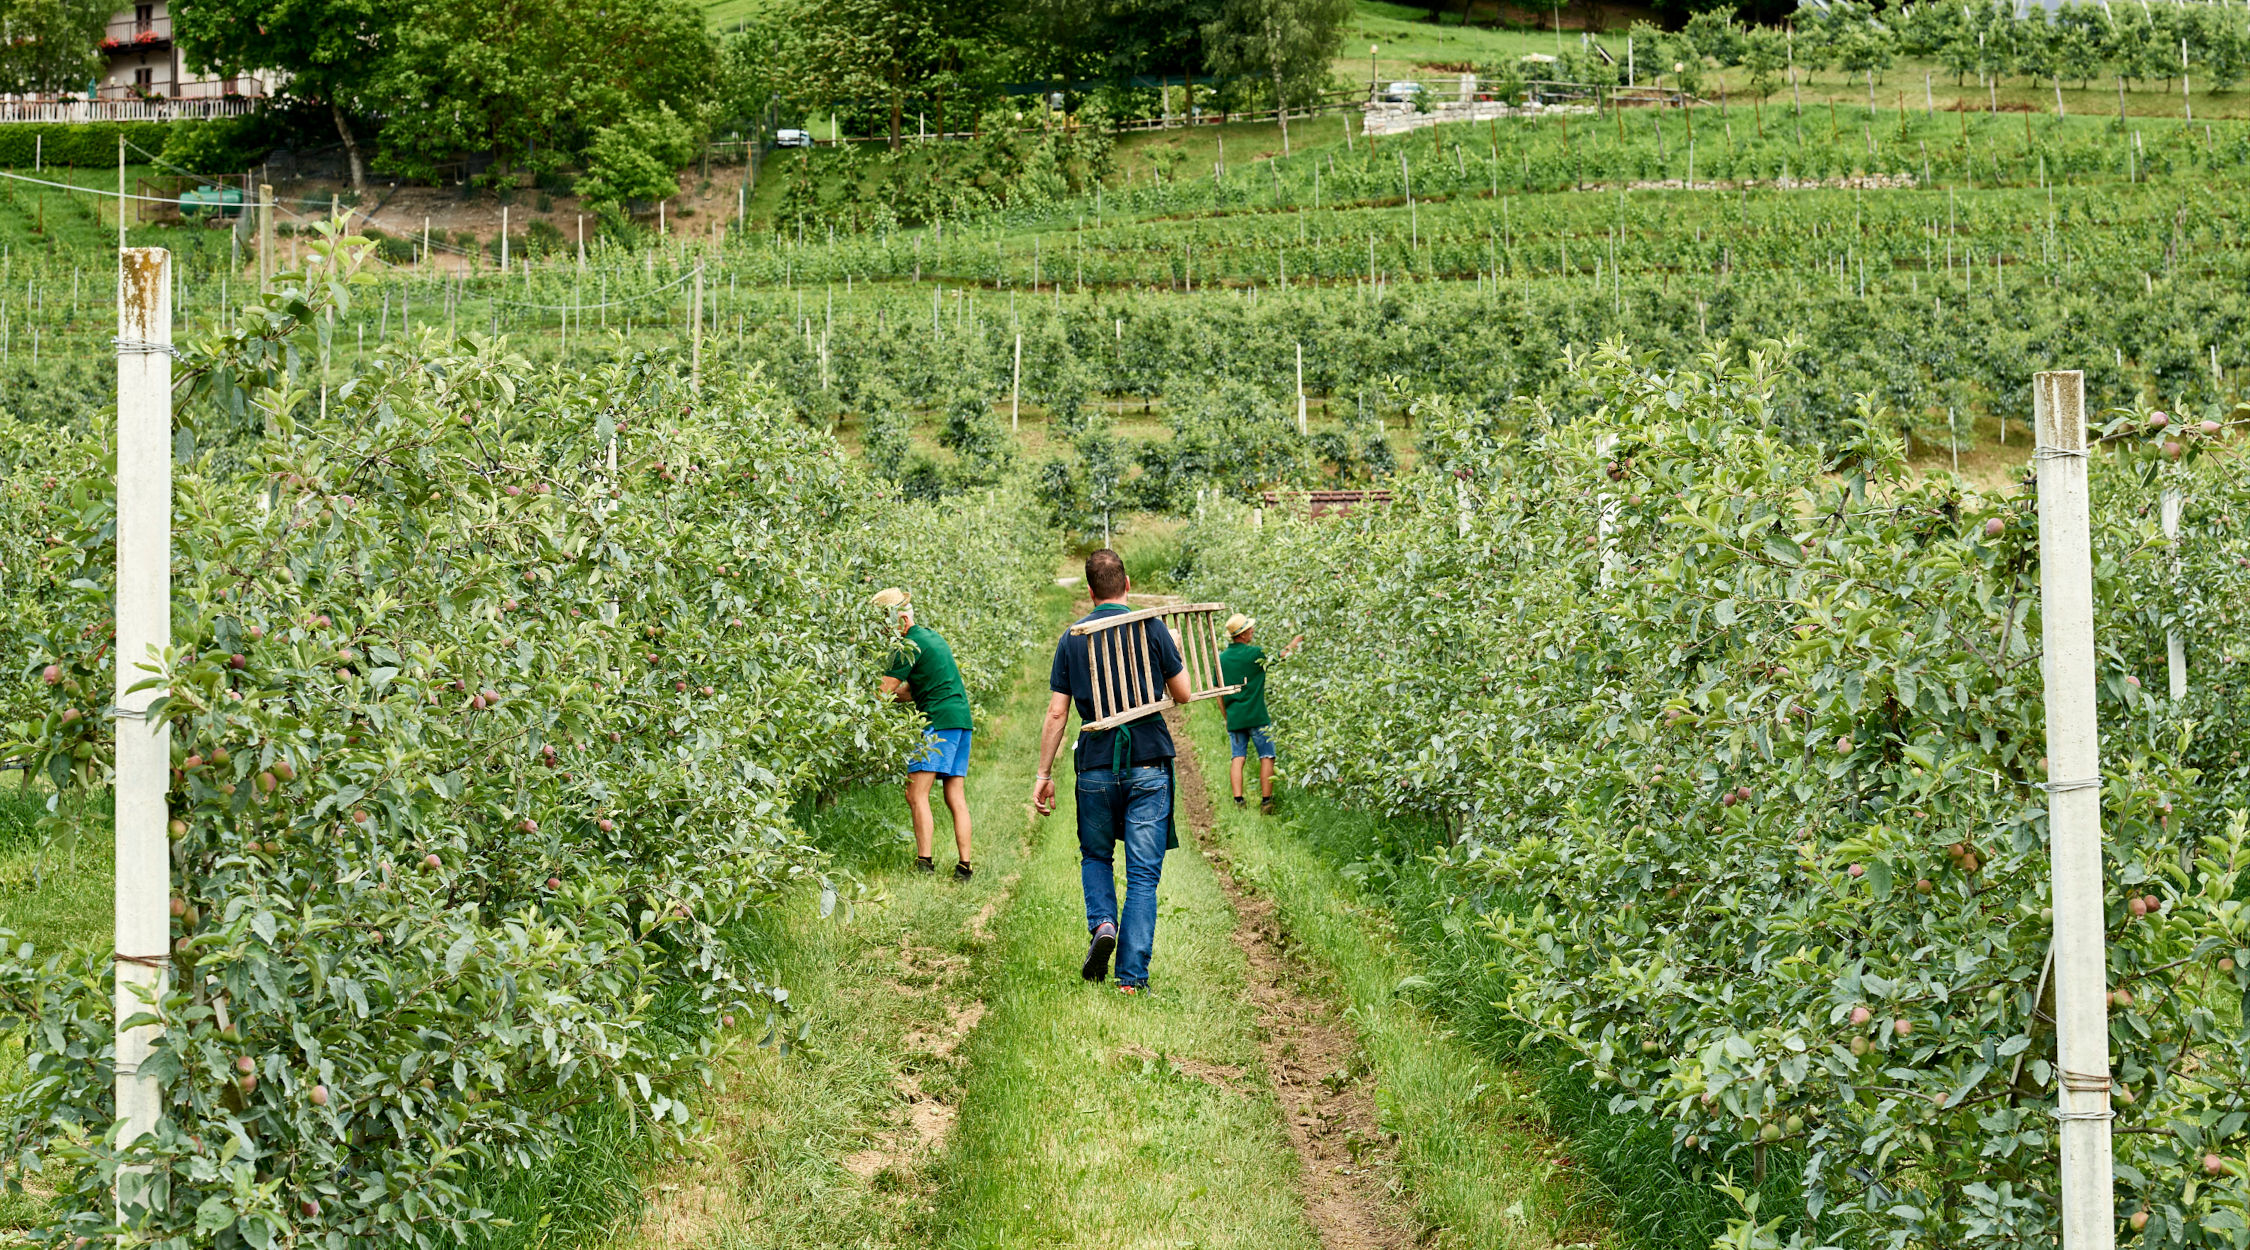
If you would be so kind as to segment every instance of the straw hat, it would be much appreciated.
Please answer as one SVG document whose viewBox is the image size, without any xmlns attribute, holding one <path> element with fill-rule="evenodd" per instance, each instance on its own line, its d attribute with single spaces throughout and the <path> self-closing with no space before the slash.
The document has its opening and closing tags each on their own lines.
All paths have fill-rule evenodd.
<svg viewBox="0 0 2250 1250">
<path fill-rule="evenodd" d="M 1237 638 L 1254 628 L 1256 623 L 1255 619 L 1236 612 L 1228 618 L 1224 624 L 1224 629 L 1229 638 Z"/>
<path fill-rule="evenodd" d="M 900 588 L 892 587 L 880 591 L 870 599 L 871 605 L 895 614 L 910 603 L 910 595 Z"/>
</svg>

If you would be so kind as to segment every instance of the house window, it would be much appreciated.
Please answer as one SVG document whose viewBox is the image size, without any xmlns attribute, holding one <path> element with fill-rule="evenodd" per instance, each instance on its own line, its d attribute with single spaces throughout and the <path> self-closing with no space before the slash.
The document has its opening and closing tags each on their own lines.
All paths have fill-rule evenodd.
<svg viewBox="0 0 2250 1250">
<path fill-rule="evenodd" d="M 153 94 L 154 82 L 154 68 L 145 66 L 135 69 L 134 74 L 134 83 L 136 91 L 143 95 Z"/>
</svg>

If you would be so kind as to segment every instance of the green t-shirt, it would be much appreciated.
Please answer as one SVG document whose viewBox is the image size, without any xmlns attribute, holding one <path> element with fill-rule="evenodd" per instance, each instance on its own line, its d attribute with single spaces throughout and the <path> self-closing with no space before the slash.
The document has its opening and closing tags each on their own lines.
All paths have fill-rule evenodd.
<svg viewBox="0 0 2250 1250">
<path fill-rule="evenodd" d="M 893 651 L 886 675 L 909 684 L 914 702 L 932 729 L 972 729 L 972 712 L 957 665 L 948 644 L 936 633 L 918 624 L 910 627 Z"/>
<path fill-rule="evenodd" d="M 1219 657 L 1224 684 L 1242 687 L 1236 694 L 1224 696 L 1227 728 L 1231 731 L 1245 731 L 1270 725 L 1271 721 L 1265 701 L 1264 649 L 1247 643 L 1234 643 L 1225 649 Z"/>
</svg>

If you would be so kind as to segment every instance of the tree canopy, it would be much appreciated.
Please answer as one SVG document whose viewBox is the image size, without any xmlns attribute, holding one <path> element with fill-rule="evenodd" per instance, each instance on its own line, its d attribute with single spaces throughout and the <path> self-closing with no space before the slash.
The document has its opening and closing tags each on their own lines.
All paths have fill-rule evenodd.
<svg viewBox="0 0 2250 1250">
<path fill-rule="evenodd" d="M 57 94 L 84 90 L 100 70 L 99 41 L 114 7 L 105 0 L 0 0 L 0 94 Z"/>
<path fill-rule="evenodd" d="M 179 14 L 179 38 L 192 63 L 211 70 L 275 69 L 284 74 L 283 94 L 330 109 L 354 161 L 355 181 L 363 174 L 351 116 L 376 118 L 376 161 L 385 169 L 411 177 L 436 178 L 448 167 L 476 155 L 490 155 L 495 179 L 522 169 L 553 173 L 572 164 L 600 130 L 664 105 L 699 125 L 713 97 L 719 69 L 717 44 L 692 0 L 614 0 L 592 5 L 555 5 L 483 0 L 193 0 Z M 70 0 L 0 0 L 4 3 L 64 3 Z"/>
</svg>

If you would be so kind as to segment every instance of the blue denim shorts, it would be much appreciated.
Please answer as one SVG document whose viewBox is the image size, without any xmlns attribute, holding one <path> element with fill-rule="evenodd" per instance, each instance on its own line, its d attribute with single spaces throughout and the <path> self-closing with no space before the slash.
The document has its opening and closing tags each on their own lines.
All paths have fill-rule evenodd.
<svg viewBox="0 0 2250 1250">
<path fill-rule="evenodd" d="M 1233 758 L 1244 758 L 1251 746 L 1255 745 L 1258 756 L 1262 759 L 1275 758 L 1276 750 L 1265 725 L 1245 731 L 1229 731 L 1230 748 Z"/>
<path fill-rule="evenodd" d="M 972 731 L 967 729 L 925 729 L 924 751 L 909 763 L 907 771 L 911 773 L 928 772 L 943 777 L 966 777 L 971 750 Z"/>
</svg>

